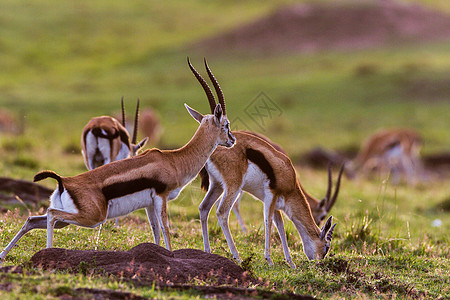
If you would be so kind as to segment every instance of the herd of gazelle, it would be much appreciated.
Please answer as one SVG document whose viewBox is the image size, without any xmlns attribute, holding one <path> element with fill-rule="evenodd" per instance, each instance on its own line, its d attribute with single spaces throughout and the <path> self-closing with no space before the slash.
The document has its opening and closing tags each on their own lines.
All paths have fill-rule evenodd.
<svg viewBox="0 0 450 300">
<path fill-rule="evenodd" d="M 265 259 L 271 264 L 270 246 L 272 223 L 274 223 L 279 234 L 286 260 L 291 267 L 295 267 L 288 248 L 281 210 L 293 223 L 301 237 L 305 255 L 311 260 L 324 258 L 330 249 L 332 234 L 336 224 L 332 225 L 332 215 L 328 218 L 322 228 L 318 227 L 336 201 L 344 166 L 340 168 L 335 191 L 331 197 L 332 182 L 331 167 L 328 168 L 328 188 L 324 198 L 320 201 L 308 194 L 300 184 L 291 161 L 281 147 L 263 136 L 252 132 L 240 131 L 232 132 L 226 113 L 224 95 L 216 79 L 205 61 L 206 70 L 218 97 L 218 105 L 209 86 L 187 59 L 189 67 L 205 91 L 212 114 L 203 115 L 185 104 L 189 113 L 200 125 L 191 140 L 181 148 L 174 150 L 151 149 L 137 155 L 138 150 L 146 144 L 147 138 L 136 145 L 138 122 L 139 99 L 137 105 L 133 137 L 131 141 L 125 126 L 125 115 L 122 98 L 122 123 L 111 117 L 94 117 L 84 128 L 82 136 L 82 151 L 88 172 L 72 177 L 63 177 L 51 171 L 42 171 L 35 175 L 34 181 L 39 181 L 49 177 L 57 180 L 58 186 L 50 198 L 50 205 L 45 216 L 30 216 L 21 229 L 0 254 L 1 262 L 24 234 L 33 229 L 47 229 L 47 249 L 53 245 L 53 231 L 71 224 L 93 228 L 112 218 L 126 215 L 140 208 L 145 208 L 154 237 L 155 243 L 160 244 L 160 233 L 161 229 L 167 250 L 171 250 L 167 209 L 167 202 L 176 198 L 184 187 L 200 174 L 202 186 L 207 192 L 199 207 L 205 252 L 211 252 L 209 241 L 207 221 L 212 206 L 219 200 L 217 207 L 217 216 L 233 257 L 240 262 L 239 255 L 230 232 L 228 222 L 231 209 L 233 209 L 244 232 L 246 228 L 239 211 L 239 202 L 244 191 L 263 202 L 265 234 Z M 407 149 L 406 142 L 400 148 Z M 396 149 L 397 144 L 390 147 Z"/>
</svg>

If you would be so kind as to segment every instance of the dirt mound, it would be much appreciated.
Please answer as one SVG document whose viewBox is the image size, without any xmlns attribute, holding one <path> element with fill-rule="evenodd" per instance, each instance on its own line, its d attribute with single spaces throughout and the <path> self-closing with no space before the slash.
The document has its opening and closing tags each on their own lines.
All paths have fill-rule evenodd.
<svg viewBox="0 0 450 300">
<path fill-rule="evenodd" d="M 171 252 L 160 246 L 150 243 L 143 243 L 126 252 L 116 251 L 72 250 L 55 248 L 45 249 L 38 252 L 31 258 L 32 266 L 47 269 L 68 270 L 74 273 L 94 274 L 105 273 L 121 277 L 176 284 L 192 283 L 198 281 L 204 281 L 211 285 L 217 285 L 230 284 L 244 286 L 259 283 L 240 267 L 230 260 L 221 256 L 193 249 L 182 249 Z"/>
<path fill-rule="evenodd" d="M 294 5 L 283 8 L 268 16 L 219 36 L 202 41 L 195 46 L 213 52 L 229 51 L 271 53 L 286 52 L 310 52 L 331 49 L 355 49 L 372 47 L 387 44 L 397 44 L 401 42 L 418 42 L 442 40 L 450 40 L 450 16 L 415 4 L 387 1 L 359 2 L 329 5 L 320 4 Z"/>
<path fill-rule="evenodd" d="M 17 202 L 16 196 L 18 197 L 23 201 L 36 204 L 43 200 L 48 200 L 53 191 L 41 185 L 29 181 L 10 178 L 4 177 L 0 177 L 0 201 L 13 202 Z"/>
</svg>

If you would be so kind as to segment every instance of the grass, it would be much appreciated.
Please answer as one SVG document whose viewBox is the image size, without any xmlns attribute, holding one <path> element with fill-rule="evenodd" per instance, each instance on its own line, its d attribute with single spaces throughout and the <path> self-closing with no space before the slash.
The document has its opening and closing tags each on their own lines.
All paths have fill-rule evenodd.
<svg viewBox="0 0 450 300">
<path fill-rule="evenodd" d="M 189 0 L 182 3 L 171 1 L 160 3 L 134 0 L 122 3 L 80 1 L 64 5 L 50 0 L 32 2 L 3 1 L 0 10 L 0 106 L 24 121 L 24 135 L 0 135 L 0 175 L 30 180 L 38 170 L 51 169 L 66 177 L 86 171 L 78 148 L 81 130 L 91 117 L 119 111 L 119 98 L 124 95 L 128 110 L 132 112 L 135 99 L 140 96 L 143 107 L 150 106 L 158 110 L 164 130 L 160 148 L 183 145 L 191 137 L 197 126 L 181 105 L 185 102 L 206 114 L 207 108 L 203 93 L 186 66 L 186 55 L 201 72 L 201 59 L 205 54 L 188 50 L 187 44 L 260 16 L 278 5 L 277 1 L 224 1 L 210 2 Z M 448 150 L 450 140 L 448 120 L 448 87 L 450 61 L 448 44 L 438 43 L 429 45 L 410 45 L 369 50 L 266 57 L 206 55 L 225 92 L 230 121 L 242 120 L 248 129 L 261 132 L 282 145 L 293 158 L 315 146 L 336 149 L 359 145 L 363 139 L 381 127 L 412 127 L 420 131 L 425 139 L 424 154 Z M 231 230 L 246 267 L 258 277 L 268 279 L 267 289 L 292 291 L 324 298 L 430 298 L 449 297 L 449 213 L 436 208 L 448 198 L 447 181 L 428 183 L 420 187 L 392 186 L 383 178 L 370 181 L 343 182 L 338 202 L 332 213 L 338 222 L 329 259 L 319 262 L 308 262 L 303 252 L 300 237 L 290 222 L 285 222 L 289 244 L 297 269 L 290 269 L 284 262 L 279 238 L 273 235 L 273 267 L 266 265 L 263 254 L 262 204 L 244 195 L 241 209 L 249 229 L 249 234 L 242 234 L 235 218 L 231 216 Z M 140 296 L 184 298 L 200 297 L 191 293 L 158 290 L 151 286 L 135 286 L 119 279 L 79 274 L 75 275 L 37 270 L 27 265 L 30 257 L 45 246 L 45 231 L 34 231 L 24 237 L 6 259 L 5 265 L 24 265 L 26 274 L 1 274 L 0 295 L 10 298 L 44 298 L 70 294 L 72 288 L 95 288 L 128 291 Z M 118 229 L 108 222 L 97 241 L 98 231 L 70 226 L 55 233 L 55 246 L 73 249 L 126 250 L 153 239 L 144 213 L 139 211 L 124 219 Z M 173 248 L 203 248 L 197 207 L 204 194 L 197 179 L 169 207 Z M 20 228 L 28 215 L 45 213 L 43 208 L 8 205 L 9 211 L 0 215 L 0 244 L 5 246 Z M 282 112 L 266 120 L 263 126 L 248 115 L 245 110 L 262 91 Z M 318 198 L 325 193 L 326 172 L 298 166 L 297 171 L 303 186 Z M 210 217 L 210 239 L 214 253 L 230 257 L 228 248 L 214 213 Z M 447 1 L 424 1 L 426 5 L 449 11 Z M 442 221 L 441 227 L 433 227 L 432 222 L 437 219 Z M 55 187 L 50 180 L 45 185 Z"/>
</svg>

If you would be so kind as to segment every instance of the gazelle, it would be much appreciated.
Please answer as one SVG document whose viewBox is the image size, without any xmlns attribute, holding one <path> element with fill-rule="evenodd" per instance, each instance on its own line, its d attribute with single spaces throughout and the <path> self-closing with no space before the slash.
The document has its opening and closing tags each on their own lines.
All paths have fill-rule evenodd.
<svg viewBox="0 0 450 300">
<path fill-rule="evenodd" d="M 137 127 L 139 115 L 139 99 L 137 100 L 133 136 L 131 141 L 126 127 L 125 110 L 122 96 L 121 102 L 122 110 L 122 124 L 115 118 L 107 116 L 103 116 L 92 118 L 83 129 L 81 140 L 82 152 L 87 169 L 90 170 L 111 162 L 135 156 L 139 150 L 148 142 L 148 136 L 137 144 Z"/>
<path fill-rule="evenodd" d="M 329 164 L 328 169 L 328 186 L 327 191 L 325 197 L 320 200 L 312 196 L 303 189 L 304 188 L 300 185 L 308 202 L 310 206 L 313 217 L 317 225 L 320 225 L 321 221 L 326 217 L 331 209 L 335 203 L 339 192 L 341 177 L 344 169 L 344 165 L 341 166 L 337 180 L 336 188 L 331 198 L 332 183 L 332 179 L 331 164 Z M 232 208 L 234 213 L 236 216 L 241 227 L 244 232 L 248 232 L 245 224 L 240 213 L 240 202 L 242 198 L 243 192 L 241 192 Z M 278 151 L 282 152 L 283 154 L 287 155 L 283 148 L 279 145 L 273 142 L 263 135 L 254 132 L 248 131 L 241 131 L 244 133 L 258 137 L 262 139 L 268 143 Z M 204 168 L 200 173 L 202 185 L 202 189 L 206 191 L 208 190 L 209 181 L 208 174 Z"/>
<path fill-rule="evenodd" d="M 128 214 L 140 208 L 145 208 L 151 225 L 156 226 L 161 225 L 166 248 L 171 250 L 167 209 L 167 200 L 176 198 L 183 188 L 194 179 L 218 145 L 232 147 L 235 143 L 235 139 L 229 128 L 229 122 L 222 110 L 224 103 L 216 104 L 213 96 L 210 92 L 207 96 L 213 115 L 203 115 L 185 104 L 188 111 L 194 119 L 200 123 L 199 127 L 189 142 L 181 148 L 174 150 L 161 150 L 157 149 L 147 150 L 138 156 L 113 162 L 73 177 L 62 177 L 51 171 L 43 171 L 35 174 L 34 181 L 39 181 L 49 177 L 57 180 L 59 186 L 50 197 L 50 205 L 45 216 L 29 217 L 23 227 L 8 245 L 0 254 L 2 260 L 22 236 L 31 229 L 40 228 L 47 228 L 47 248 L 52 247 L 54 228 L 61 228 L 70 224 L 93 228 L 103 223 L 108 219 Z M 188 63 L 191 70 L 196 71 L 191 65 L 188 58 Z M 159 236 L 155 237 L 155 241 L 159 241 Z"/>
<path fill-rule="evenodd" d="M 377 132 L 366 140 L 357 155 L 355 159 L 347 164 L 345 170 L 347 175 L 351 178 L 355 177 L 356 173 L 360 173 L 365 176 L 369 175 L 372 171 L 377 171 L 384 173 L 390 172 L 392 177 L 393 183 L 398 184 L 402 176 L 405 178 L 408 184 L 415 184 L 418 176 L 420 176 L 423 169 L 419 153 L 422 145 L 422 140 L 419 133 L 410 129 L 390 129 Z"/>
<path fill-rule="evenodd" d="M 233 257 L 240 262 L 240 258 L 229 229 L 228 221 L 230 212 L 235 201 L 240 194 L 245 191 L 262 201 L 264 206 L 265 246 L 265 257 L 269 264 L 272 264 L 270 252 L 270 239 L 272 222 L 274 222 L 279 233 L 286 261 L 291 267 L 295 267 L 288 248 L 281 211 L 284 211 L 293 222 L 302 238 L 304 252 L 310 260 L 323 259 L 328 252 L 330 247 L 332 234 L 335 224 L 331 227 L 332 217 L 330 216 L 322 229 L 317 226 L 312 214 L 305 194 L 296 176 L 295 170 L 289 158 L 264 140 L 252 134 L 237 131 L 232 133 L 236 136 L 236 144 L 231 150 L 219 146 L 204 165 L 209 178 L 209 186 L 208 191 L 199 207 L 205 251 L 211 252 L 209 241 L 207 222 L 210 210 L 221 195 L 217 210 L 218 219 Z"/>
</svg>

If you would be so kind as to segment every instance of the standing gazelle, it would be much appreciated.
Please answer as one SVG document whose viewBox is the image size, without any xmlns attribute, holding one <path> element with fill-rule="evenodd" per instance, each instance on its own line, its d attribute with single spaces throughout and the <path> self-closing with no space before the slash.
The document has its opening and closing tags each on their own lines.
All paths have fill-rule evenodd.
<svg viewBox="0 0 450 300">
<path fill-rule="evenodd" d="M 281 211 L 285 212 L 288 217 L 292 220 L 302 239 L 304 252 L 310 260 L 323 259 L 328 252 L 330 247 L 332 234 L 335 224 L 331 226 L 332 219 L 331 215 L 321 230 L 317 225 L 312 215 L 311 210 L 304 192 L 296 176 L 295 170 L 289 158 L 264 140 L 254 135 L 243 132 L 232 132 L 236 137 L 236 144 L 231 150 L 219 146 L 206 163 L 205 167 L 209 178 L 209 187 L 208 191 L 199 207 L 205 251 L 211 252 L 209 241 L 207 222 L 210 210 L 221 195 L 217 210 L 217 216 L 233 257 L 240 262 L 240 258 L 229 229 L 228 221 L 230 212 L 235 201 L 240 194 L 245 191 L 262 201 L 264 206 L 265 246 L 265 257 L 269 264 L 272 264 L 270 252 L 270 239 L 272 222 L 274 222 L 280 236 L 286 261 L 291 267 L 295 267 L 289 252 Z"/>
<path fill-rule="evenodd" d="M 128 214 L 140 208 L 145 208 L 152 226 L 161 226 L 166 248 L 171 250 L 167 209 L 167 200 L 176 198 L 182 189 L 195 178 L 217 146 L 233 147 L 235 140 L 229 129 L 229 121 L 223 112 L 220 104 L 216 105 L 213 95 L 208 93 L 209 104 L 214 113 L 210 115 L 204 115 L 185 105 L 192 117 L 200 123 L 196 132 L 189 142 L 181 148 L 174 150 L 162 150 L 156 149 L 148 150 L 137 156 L 127 159 L 116 161 L 73 177 L 62 177 L 51 171 L 42 171 L 35 175 L 34 181 L 39 181 L 48 177 L 56 179 L 58 183 L 58 187 L 50 197 L 50 204 L 46 215 L 28 218 L 24 226 L 8 245 L 0 254 L 0 260 L 4 258 L 21 237 L 30 230 L 36 228 L 47 228 L 47 248 L 52 247 L 54 227 L 60 228 L 70 224 L 93 228 L 103 223 L 108 219 Z M 193 68 L 188 59 L 189 67 Z"/>
<path fill-rule="evenodd" d="M 144 138 L 140 143 L 136 144 L 139 113 L 139 99 L 137 100 L 133 136 L 131 142 L 129 134 L 126 128 L 125 112 L 123 98 L 121 99 L 122 115 L 122 124 L 115 118 L 107 116 L 103 116 L 92 118 L 83 129 L 81 140 L 82 152 L 87 169 L 90 170 L 111 162 L 135 156 L 139 150 L 147 143 L 148 138 Z"/>
<path fill-rule="evenodd" d="M 326 217 L 336 201 L 338 196 L 340 185 L 341 177 L 344 169 L 344 165 L 341 166 L 337 180 L 336 188 L 331 198 L 332 182 L 331 166 L 329 163 L 328 170 L 328 185 L 325 197 L 319 200 L 305 191 L 301 185 L 300 185 L 307 200 L 311 210 L 314 220 L 318 226 L 321 222 Z M 233 205 L 233 211 L 243 231 L 246 233 L 247 229 L 240 213 L 240 203 L 243 193 L 242 191 Z M 286 155 L 288 155 L 281 146 L 273 142 L 263 135 L 249 131 L 241 131 L 244 133 L 258 137 L 269 143 L 272 147 Z M 209 181 L 208 174 L 204 168 L 200 173 L 202 185 L 202 189 L 206 191 L 208 190 Z"/>
</svg>

